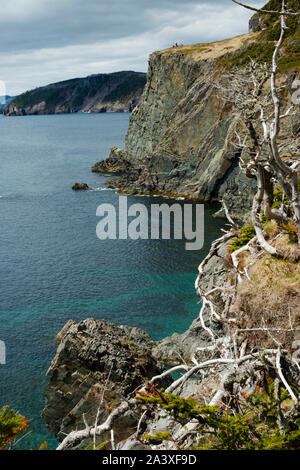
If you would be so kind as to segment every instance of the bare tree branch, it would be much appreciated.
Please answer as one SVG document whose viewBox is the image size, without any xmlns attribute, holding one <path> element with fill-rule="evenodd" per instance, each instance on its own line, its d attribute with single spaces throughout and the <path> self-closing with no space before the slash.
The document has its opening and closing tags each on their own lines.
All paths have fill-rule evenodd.
<svg viewBox="0 0 300 470">
<path fill-rule="evenodd" d="M 278 373 L 278 374 L 286 389 L 290 395 L 296 405 L 298 404 L 298 399 L 287 382 L 283 374 L 281 367 L 281 352 L 279 347 L 276 356 L 276 365 Z"/>
<path fill-rule="evenodd" d="M 83 430 L 79 431 L 73 431 L 65 437 L 65 438 L 59 445 L 56 450 L 65 450 L 69 448 L 73 447 L 89 437 L 94 437 L 94 435 L 101 436 L 102 434 L 111 430 L 114 423 L 119 417 L 124 415 L 131 405 L 128 403 L 135 404 L 136 400 L 132 398 L 129 402 L 125 402 L 124 402 L 119 406 L 111 413 L 103 424 L 99 425 L 95 428 L 87 428 Z"/>
<path fill-rule="evenodd" d="M 231 0 L 238 5 L 255 12 L 270 14 L 286 15 L 293 16 L 299 16 L 300 14 L 300 12 L 290 12 L 288 11 L 284 13 L 274 10 L 270 10 L 258 9 L 242 3 L 236 0 Z"/>
</svg>

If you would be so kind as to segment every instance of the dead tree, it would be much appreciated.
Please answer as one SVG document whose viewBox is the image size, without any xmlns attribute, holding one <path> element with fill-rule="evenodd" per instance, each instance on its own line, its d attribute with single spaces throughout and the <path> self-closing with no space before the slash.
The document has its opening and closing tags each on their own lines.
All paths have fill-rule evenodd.
<svg viewBox="0 0 300 470">
<path fill-rule="evenodd" d="M 237 4 L 258 12 L 276 14 L 280 19 L 281 29 L 280 36 L 274 49 L 271 67 L 267 64 L 260 64 L 250 59 L 250 64 L 246 67 L 224 76 L 223 81 L 230 85 L 216 85 L 223 93 L 224 98 L 232 103 L 236 111 L 241 115 L 243 124 L 246 130 L 246 138 L 242 139 L 237 131 L 236 136 L 237 140 L 236 145 L 241 153 L 240 166 L 245 172 L 247 176 L 257 178 L 257 192 L 254 198 L 252 208 L 252 219 L 258 242 L 263 249 L 271 255 L 280 257 L 284 256 L 281 252 L 266 241 L 260 221 L 262 208 L 266 217 L 287 224 L 291 218 L 286 212 L 283 204 L 281 210 L 272 208 L 273 202 L 274 184 L 280 184 L 293 209 L 292 219 L 297 229 L 299 247 L 300 245 L 300 199 L 298 175 L 300 166 L 299 155 L 300 140 L 283 144 L 280 141 L 281 123 L 295 111 L 294 104 L 283 111 L 282 91 L 285 87 L 278 86 L 278 60 L 287 29 L 286 20 L 289 15 L 299 16 L 300 12 L 289 12 L 286 7 L 286 0 L 282 0 L 282 6 L 281 11 L 258 10 L 233 0 Z M 288 150 L 292 158 L 287 162 L 283 157 Z"/>
</svg>

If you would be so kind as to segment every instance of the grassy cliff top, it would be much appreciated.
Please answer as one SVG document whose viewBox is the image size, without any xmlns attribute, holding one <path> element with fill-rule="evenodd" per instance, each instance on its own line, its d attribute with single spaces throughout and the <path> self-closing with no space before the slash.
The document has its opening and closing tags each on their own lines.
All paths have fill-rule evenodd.
<svg viewBox="0 0 300 470">
<path fill-rule="evenodd" d="M 196 60 L 200 60 L 215 59 L 221 57 L 225 54 L 231 53 L 235 51 L 239 51 L 241 47 L 247 44 L 255 42 L 257 37 L 259 33 L 249 33 L 247 34 L 239 35 L 235 37 L 223 40 L 210 43 L 199 43 L 191 45 L 184 45 L 170 48 L 159 51 L 156 53 L 163 54 L 168 54 L 172 53 L 177 54 L 184 54 L 192 56 Z"/>
<path fill-rule="evenodd" d="M 280 35 L 280 22 L 279 15 L 257 13 L 249 20 L 253 28 L 255 24 L 255 32 L 241 35 L 232 38 L 210 43 L 202 43 L 191 45 L 186 45 L 169 48 L 158 52 L 161 54 L 184 54 L 192 57 L 195 61 L 217 59 L 218 63 L 227 68 L 234 66 L 243 66 L 247 64 L 251 58 L 260 62 L 270 62 L 271 60 L 275 44 Z M 288 29 L 286 33 L 278 65 L 281 72 L 288 72 L 296 70 L 300 70 L 300 17 L 290 16 L 287 20 Z M 265 5 L 264 9 L 276 10 L 281 11 L 281 0 L 271 0 Z M 287 8 L 292 11 L 299 11 L 300 7 L 299 0 L 289 0 L 287 3 Z"/>
</svg>

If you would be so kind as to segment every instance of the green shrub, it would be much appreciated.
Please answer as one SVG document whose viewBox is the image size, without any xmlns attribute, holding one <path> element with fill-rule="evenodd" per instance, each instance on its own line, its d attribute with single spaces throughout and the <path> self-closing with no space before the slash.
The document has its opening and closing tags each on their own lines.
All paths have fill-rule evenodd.
<svg viewBox="0 0 300 470">
<path fill-rule="evenodd" d="M 92 442 L 83 450 L 87 450 L 90 451 L 95 450 L 100 451 L 98 450 L 103 450 L 110 444 L 110 440 L 109 442 L 108 440 L 101 443 L 97 446 L 94 449 L 94 443 Z"/>
<path fill-rule="evenodd" d="M 15 440 L 15 438 L 23 433 L 28 427 L 28 421 L 21 415 L 7 405 L 0 410 L 0 450 L 4 449 Z"/>
<path fill-rule="evenodd" d="M 278 15 L 264 14 L 259 14 L 264 27 L 262 31 L 257 34 L 254 42 L 249 42 L 237 51 L 225 54 L 219 60 L 220 64 L 228 68 L 235 66 L 240 67 L 249 63 L 250 57 L 255 60 L 261 63 L 267 62 L 270 63 L 272 58 L 275 42 L 279 39 L 280 33 L 280 21 Z M 291 16 L 287 18 L 287 24 L 288 28 L 285 33 L 285 37 L 283 45 L 283 54 L 279 57 L 278 68 L 282 71 L 299 69 L 300 63 L 300 40 L 299 17 L 293 17 Z M 265 8 L 280 11 L 281 9 L 281 0 L 269 1 Z M 288 0 L 287 5 L 288 9 L 295 11 L 299 11 L 299 0 Z"/>
<path fill-rule="evenodd" d="M 283 203 L 285 210 L 285 211 L 290 218 L 292 216 L 294 212 L 289 199 L 284 195 L 283 191 L 281 186 L 276 186 L 274 190 L 274 196 L 272 208 L 280 208 Z"/>
<path fill-rule="evenodd" d="M 152 442 L 153 444 L 153 441 L 161 442 L 162 441 L 166 441 L 170 440 L 171 434 L 170 432 L 162 432 L 158 431 L 155 435 L 146 434 L 144 437 L 145 440 L 148 440 Z"/>
<path fill-rule="evenodd" d="M 278 405 L 273 381 L 267 381 L 265 390 L 257 386 L 254 393 L 248 395 L 242 392 L 238 401 L 238 411 L 227 406 L 199 406 L 194 398 L 183 398 L 173 394 L 162 391 L 151 393 L 139 393 L 135 398 L 149 406 L 158 407 L 166 411 L 177 421 L 184 425 L 193 418 L 199 421 L 198 431 L 201 437 L 194 449 L 201 450 L 291 450 L 300 449 L 300 417 L 294 420 L 284 420 L 285 429 L 282 433 L 278 426 Z M 286 389 L 279 389 L 279 400 L 282 410 L 291 411 L 291 401 Z M 145 435 L 145 438 L 155 440 L 156 436 Z M 300 409 L 299 405 L 295 416 L 299 416 Z M 163 435 L 168 433 L 160 433 L 160 441 Z"/>
<path fill-rule="evenodd" d="M 251 239 L 255 237 L 255 229 L 253 224 L 250 224 L 250 225 L 242 227 L 239 231 L 238 233 L 238 237 L 233 239 L 228 245 L 227 249 L 229 253 L 231 253 L 246 245 Z"/>
</svg>

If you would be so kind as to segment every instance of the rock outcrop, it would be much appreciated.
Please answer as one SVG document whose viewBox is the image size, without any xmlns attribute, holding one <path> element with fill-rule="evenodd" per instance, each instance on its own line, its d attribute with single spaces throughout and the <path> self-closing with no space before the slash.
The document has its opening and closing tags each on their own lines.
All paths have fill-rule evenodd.
<svg viewBox="0 0 300 470">
<path fill-rule="evenodd" d="M 84 429 L 83 413 L 89 424 L 93 424 L 99 404 L 103 396 L 103 402 L 99 419 L 99 423 L 103 422 L 111 410 L 112 406 L 120 404 L 123 400 L 131 396 L 132 392 L 142 385 L 146 378 L 151 378 L 164 370 L 162 365 L 178 364 L 178 358 L 183 357 L 189 364 L 196 347 L 206 346 L 211 340 L 196 318 L 184 334 L 175 334 L 158 342 L 152 341 L 149 335 L 140 329 L 126 326 L 117 326 L 106 321 L 88 319 L 79 323 L 70 320 L 57 336 L 58 346 L 57 352 L 47 373 L 49 383 L 45 391 L 46 402 L 43 417 L 49 428 L 56 436 L 58 440 L 62 440 L 65 434 L 77 428 Z M 217 285 L 226 286 L 230 284 L 230 274 L 224 265 L 224 256 L 227 256 L 225 243 L 207 264 L 201 281 L 202 287 L 205 290 Z M 137 418 L 130 412 L 117 425 L 118 440 L 127 439 L 137 422 Z M 186 384 L 186 396 L 192 394 L 196 383 L 192 380 Z M 216 293 L 214 300 L 221 310 L 226 300 Z M 165 387 L 173 381 L 168 377 L 156 385 Z M 212 327 L 220 333 L 221 325 L 216 322 Z"/>
<path fill-rule="evenodd" d="M 76 191 L 80 191 L 84 190 L 84 191 L 88 190 L 92 190 L 91 189 L 86 183 L 76 183 L 72 186 L 72 190 Z"/>
<path fill-rule="evenodd" d="M 146 74 L 135 72 L 126 71 L 107 74 L 102 74 L 92 75 L 85 78 L 78 78 L 52 84 L 29 91 L 16 97 L 3 109 L 3 113 L 8 116 L 71 113 L 78 112 L 93 113 L 116 112 L 131 112 L 139 102 L 146 80 Z"/>
<path fill-rule="evenodd" d="M 105 160 L 96 163 L 92 168 L 92 172 L 99 173 L 124 173 L 130 171 L 132 168 L 131 164 L 128 161 L 126 157 L 126 153 L 117 147 L 113 146 L 111 149 L 109 157 Z"/>
<path fill-rule="evenodd" d="M 158 361 L 174 365 L 179 363 L 192 364 L 191 358 L 199 347 L 211 346 L 211 339 L 197 318 L 183 335 L 175 334 L 158 342 L 153 342 L 146 333 L 139 329 L 124 326 L 118 327 L 107 322 L 89 319 L 79 323 L 69 321 L 56 338 L 60 343 L 55 357 L 47 374 L 50 380 L 46 390 L 46 405 L 43 416 L 50 428 L 61 441 L 69 431 L 84 428 L 83 415 L 89 424 L 94 424 L 99 403 L 103 402 L 98 424 L 103 422 L 113 407 L 132 397 L 134 391 L 151 378 L 163 370 Z M 136 417 L 133 411 L 127 411 L 114 425 L 117 450 L 151 450 L 154 444 L 156 450 L 175 449 L 159 439 L 150 442 L 140 437 L 152 434 L 170 432 L 174 441 L 181 435 L 182 427 L 167 411 L 148 412 L 140 429 L 141 434 L 137 436 L 137 423 L 141 415 L 141 409 Z M 218 315 L 222 315 L 228 302 L 228 295 L 236 280 L 235 270 L 226 250 L 228 240 L 215 248 L 211 257 L 207 261 L 197 282 L 203 292 L 212 291 L 210 298 Z M 183 397 L 194 397 L 200 404 L 208 403 L 219 389 L 222 375 L 212 369 L 208 374 L 192 375 L 184 383 L 178 384 L 174 392 Z M 291 274 L 299 276 L 299 266 L 290 263 L 280 288 L 285 290 L 287 304 L 278 305 L 275 309 L 270 327 L 284 325 L 279 315 L 280 309 L 285 312 L 286 305 L 294 306 L 292 320 L 295 326 L 295 334 L 300 323 L 295 291 L 295 283 L 291 278 Z M 273 339 L 262 333 L 248 333 L 246 343 L 250 351 L 255 352 L 257 347 L 272 347 Z M 204 321 L 219 339 L 225 336 L 224 324 L 214 320 L 204 311 Z M 298 369 L 284 359 L 283 364 L 285 372 L 291 381 L 299 384 L 299 376 Z M 245 388 L 244 369 L 239 378 L 240 369 L 229 376 L 226 387 L 230 387 L 241 380 Z M 246 297 L 255 296 L 255 290 L 245 282 L 238 291 L 237 302 L 240 302 L 246 287 Z M 197 444 L 197 434 L 186 432 L 184 444 L 185 450 Z M 255 319 L 251 318 L 251 313 L 242 313 L 243 320 L 250 321 L 247 327 L 255 326 Z M 260 299 L 262 309 L 268 310 L 271 301 L 262 295 Z M 283 345 L 288 349 L 297 336 L 293 338 L 287 333 Z M 173 380 L 169 378 L 157 383 L 158 387 L 167 387 Z M 202 352 L 203 357 L 198 353 L 197 360 L 204 361 L 211 357 L 209 352 Z M 241 306 L 235 303 L 230 309 L 230 315 L 234 317 L 235 309 Z M 265 268 L 270 264 L 259 258 L 257 262 Z M 278 289 L 278 280 L 282 271 L 278 271 L 275 290 Z M 99 439 L 99 443 L 104 441 L 107 437 L 103 434 Z M 259 387 L 264 383 L 258 373 Z M 252 386 L 247 393 L 253 393 L 256 386 Z M 259 322 L 261 310 L 256 306 Z M 87 445 L 89 441 L 83 441 L 80 448 Z M 287 242 L 286 250 L 292 249 Z M 253 265 L 254 272 L 258 268 Z"/>
<path fill-rule="evenodd" d="M 56 337 L 59 344 L 56 355 L 47 373 L 49 383 L 45 391 L 46 401 L 43 417 L 49 428 L 60 441 L 69 432 L 77 428 L 84 428 L 83 413 L 89 423 L 93 425 L 100 404 L 99 424 L 104 420 L 115 406 L 131 395 L 137 387 L 141 386 L 147 378 L 151 378 L 164 370 L 153 357 L 151 352 L 153 343 L 148 334 L 139 329 L 124 326 L 118 327 L 108 322 L 90 319 L 77 323 L 70 320 Z M 120 421 L 117 426 L 119 438 L 125 438 L 132 432 L 130 428 L 137 424 L 137 418 L 129 412 Z M 171 381 L 167 378 L 160 385 L 165 386 Z"/>
</svg>

